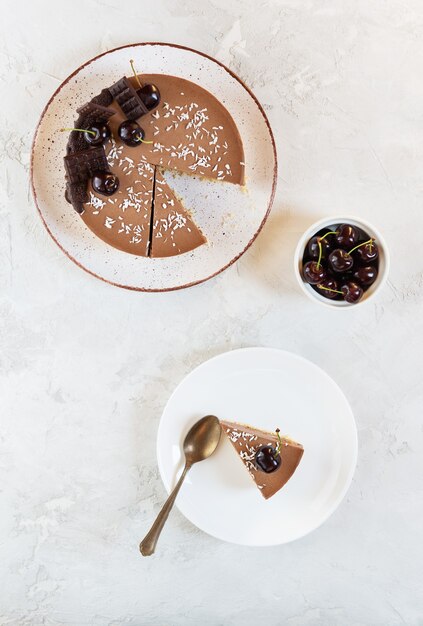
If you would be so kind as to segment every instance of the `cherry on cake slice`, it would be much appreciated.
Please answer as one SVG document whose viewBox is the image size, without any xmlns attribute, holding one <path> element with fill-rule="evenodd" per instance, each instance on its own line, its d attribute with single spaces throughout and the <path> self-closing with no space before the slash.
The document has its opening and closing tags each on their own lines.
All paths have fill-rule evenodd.
<svg viewBox="0 0 423 626">
<path fill-rule="evenodd" d="M 303 446 L 287 437 L 279 436 L 279 428 L 273 433 L 242 424 L 221 420 L 221 428 L 227 437 L 252 478 L 263 497 L 267 500 L 280 490 L 293 475 L 300 462 L 304 452 Z"/>
<path fill-rule="evenodd" d="M 156 167 L 155 186 L 153 207 L 152 230 L 150 256 L 154 258 L 174 256 L 189 252 L 206 243 L 206 239 L 201 231 L 195 224 L 188 211 L 177 197 L 160 172 Z"/>
<path fill-rule="evenodd" d="M 151 224 L 151 212 L 154 182 L 154 166 L 147 163 L 137 163 L 128 156 L 122 155 L 120 148 L 113 141 L 107 153 L 108 164 L 119 176 L 119 186 L 116 192 L 109 196 L 100 193 L 95 190 L 90 181 L 87 189 L 88 201 L 84 203 L 84 210 L 81 217 L 87 226 L 92 230 L 105 242 L 122 251 L 141 256 L 148 256 Z"/>
</svg>

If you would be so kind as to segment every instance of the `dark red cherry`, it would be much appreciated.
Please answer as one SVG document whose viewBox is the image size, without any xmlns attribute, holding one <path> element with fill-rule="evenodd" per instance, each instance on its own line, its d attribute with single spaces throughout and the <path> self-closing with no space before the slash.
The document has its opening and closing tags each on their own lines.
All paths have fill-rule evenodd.
<svg viewBox="0 0 423 626">
<path fill-rule="evenodd" d="M 328 239 L 329 238 L 321 239 L 321 236 L 313 236 L 309 241 L 307 247 L 307 251 L 310 258 L 317 260 L 319 257 L 320 252 L 319 247 L 319 240 L 322 247 L 322 259 L 326 259 L 331 249 L 331 245 Z"/>
<path fill-rule="evenodd" d="M 340 249 L 336 249 L 330 253 L 328 259 L 329 265 L 333 271 L 339 273 L 346 272 L 352 268 L 353 264 L 353 258 L 349 253 L 344 250 Z"/>
<path fill-rule="evenodd" d="M 336 232 L 337 232 L 336 239 L 337 242 L 340 247 L 349 249 L 353 247 L 357 242 L 359 238 L 359 233 L 355 227 L 351 225 L 347 224 L 342 224 L 337 227 Z"/>
<path fill-rule="evenodd" d="M 145 84 L 144 86 L 137 90 L 137 93 L 148 110 L 150 111 L 158 105 L 160 101 L 160 93 L 158 88 L 153 84 Z"/>
<path fill-rule="evenodd" d="M 359 268 L 355 271 L 353 275 L 354 281 L 358 282 L 361 285 L 367 287 L 374 283 L 378 275 L 378 271 L 376 267 L 370 265 L 368 266 L 363 266 Z"/>
<path fill-rule="evenodd" d="M 374 262 L 378 257 L 378 245 L 373 241 L 361 246 L 357 248 L 354 252 L 355 258 L 357 259 L 358 263 L 363 265 L 367 265 Z"/>
<path fill-rule="evenodd" d="M 87 143 L 94 146 L 98 146 L 103 144 L 110 138 L 111 132 L 109 126 L 106 124 L 101 124 L 93 123 L 87 130 L 91 132 L 84 132 L 84 138 Z"/>
<path fill-rule="evenodd" d="M 266 473 L 270 473 L 275 471 L 281 464 L 281 458 L 279 453 L 276 448 L 270 445 L 265 445 L 259 447 L 255 455 L 255 461 L 257 468 Z"/>
<path fill-rule="evenodd" d="M 330 277 L 328 277 L 320 283 L 314 286 L 315 290 L 320 294 L 326 298 L 330 299 L 334 299 L 340 296 L 339 289 L 338 284 L 336 280 Z"/>
<path fill-rule="evenodd" d="M 359 301 L 363 294 L 363 288 L 355 282 L 351 281 L 341 286 L 341 290 L 344 296 L 344 300 L 349 303 L 355 303 Z"/>
<path fill-rule="evenodd" d="M 126 145 L 131 147 L 135 147 L 141 144 L 144 138 L 145 134 L 143 130 L 136 121 L 126 120 L 120 124 L 118 130 L 118 134 L 120 138 Z"/>
<path fill-rule="evenodd" d="M 310 261 L 305 263 L 303 267 L 303 276 L 305 281 L 310 284 L 317 284 L 323 281 L 326 277 L 326 272 L 322 264 L 318 265 L 317 261 Z"/>
<path fill-rule="evenodd" d="M 92 176 L 91 183 L 93 188 L 97 193 L 108 196 L 112 195 L 118 190 L 119 186 L 119 180 L 117 176 L 110 172 L 102 171 L 95 171 Z"/>
</svg>

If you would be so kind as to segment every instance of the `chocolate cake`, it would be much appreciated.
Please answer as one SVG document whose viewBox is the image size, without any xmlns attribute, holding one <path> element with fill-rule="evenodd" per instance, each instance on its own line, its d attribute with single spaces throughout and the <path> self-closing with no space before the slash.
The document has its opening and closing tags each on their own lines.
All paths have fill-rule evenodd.
<svg viewBox="0 0 423 626">
<path fill-rule="evenodd" d="M 302 445 L 286 437 L 280 436 L 277 432 L 273 433 L 237 423 L 221 421 L 221 428 L 233 446 L 237 454 L 249 473 L 263 497 L 267 499 L 271 497 L 281 489 L 293 475 L 302 458 L 304 450 Z M 269 458 L 272 462 L 269 468 L 269 463 L 261 465 L 257 454 L 267 450 L 270 454 Z"/>
<path fill-rule="evenodd" d="M 65 159 L 66 181 L 66 198 L 74 207 L 88 227 L 105 242 L 125 252 L 155 258 L 172 256 L 187 253 L 206 243 L 206 237 L 196 225 L 193 217 L 163 176 L 164 170 L 240 185 L 244 184 L 244 156 L 242 142 L 235 124 L 225 107 L 210 93 L 196 84 L 181 78 L 166 75 L 148 74 L 130 78 L 124 77 L 77 110 L 79 116 L 70 134 Z"/>
</svg>

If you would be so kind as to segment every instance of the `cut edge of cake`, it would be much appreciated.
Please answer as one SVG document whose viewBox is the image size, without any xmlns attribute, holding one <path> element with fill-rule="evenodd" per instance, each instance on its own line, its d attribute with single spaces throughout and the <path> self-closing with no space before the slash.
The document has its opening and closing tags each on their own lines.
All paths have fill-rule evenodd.
<svg viewBox="0 0 423 626">
<path fill-rule="evenodd" d="M 207 242 L 206 238 L 199 227 L 195 223 L 190 211 L 184 206 L 183 202 L 177 195 L 165 179 L 159 167 L 156 167 L 154 187 L 149 257 L 154 258 L 164 258 L 184 254 L 194 250 Z"/>
</svg>

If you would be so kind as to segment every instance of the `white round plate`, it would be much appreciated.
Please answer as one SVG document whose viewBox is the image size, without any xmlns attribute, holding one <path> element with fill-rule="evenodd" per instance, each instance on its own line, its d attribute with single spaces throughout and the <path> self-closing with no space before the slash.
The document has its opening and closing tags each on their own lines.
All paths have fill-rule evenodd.
<svg viewBox="0 0 423 626">
<path fill-rule="evenodd" d="M 302 443 L 305 451 L 297 470 L 283 489 L 267 501 L 263 498 L 224 434 L 215 455 L 191 468 L 177 499 L 177 506 L 190 521 L 204 531 L 220 539 L 238 544 L 260 546 L 282 544 L 302 537 L 322 524 L 335 510 L 343 498 L 351 482 L 357 460 L 357 431 L 351 408 L 341 390 L 326 373 L 314 364 L 292 353 L 266 348 L 248 348 L 225 353 L 205 362 L 190 373 L 178 386 L 167 403 L 159 426 L 157 444 L 158 466 L 167 491 L 173 487 L 182 464 L 182 442 L 189 427 L 203 415 L 213 414 L 222 419 L 236 421 L 272 431 L 279 426 L 282 433 Z"/>
<path fill-rule="evenodd" d="M 231 71 L 215 59 L 194 50 L 172 44 L 146 43 L 121 47 L 102 54 L 87 62 L 66 79 L 51 98 L 42 114 L 34 139 L 31 161 L 32 188 L 36 204 L 46 228 L 55 241 L 68 257 L 88 272 L 105 281 L 118 286 L 141 291 L 166 291 L 190 286 L 208 279 L 222 271 L 238 259 L 252 243 L 262 228 L 272 205 L 276 185 L 277 167 L 275 144 L 267 118 L 257 99 Z M 62 165 L 68 134 L 58 132 L 61 127 L 73 126 L 76 108 L 130 71 L 129 59 L 134 59 L 136 67 L 146 73 L 164 73 L 181 77 L 197 83 L 210 92 L 226 107 L 236 123 L 244 145 L 246 182 L 247 191 L 233 184 L 218 184 L 181 177 L 176 192 L 182 196 L 187 207 L 208 239 L 208 243 L 188 254 L 162 259 L 152 259 L 135 256 L 118 250 L 103 242 L 90 231 L 64 198 L 64 169 Z"/>
</svg>

